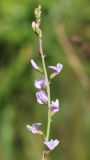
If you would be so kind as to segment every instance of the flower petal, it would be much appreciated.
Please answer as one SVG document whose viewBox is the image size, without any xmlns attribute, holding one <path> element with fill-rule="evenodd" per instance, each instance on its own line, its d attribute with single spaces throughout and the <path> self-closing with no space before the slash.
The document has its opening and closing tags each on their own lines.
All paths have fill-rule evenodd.
<svg viewBox="0 0 90 160">
<path fill-rule="evenodd" d="M 62 71 L 63 65 L 59 63 L 58 63 L 57 66 L 57 72 L 60 73 L 61 69 Z"/>
<path fill-rule="evenodd" d="M 54 113 L 59 111 L 59 100 L 57 98 L 55 102 L 53 100 L 50 105 L 51 112 L 55 112 Z"/>
<path fill-rule="evenodd" d="M 44 92 L 46 91 L 41 90 L 40 91 L 36 93 L 37 102 L 40 104 L 42 104 L 47 103 L 48 97 L 46 93 Z"/>
<path fill-rule="evenodd" d="M 57 71 L 57 67 L 55 66 L 49 66 L 47 67 L 53 70 Z"/>
<path fill-rule="evenodd" d="M 31 63 L 33 68 L 37 70 L 39 70 L 39 67 L 38 66 L 33 59 L 31 59 Z"/>
<path fill-rule="evenodd" d="M 59 143 L 59 141 L 57 139 L 55 140 L 50 139 L 52 140 L 43 142 L 47 147 L 49 150 L 53 150 Z"/>
<path fill-rule="evenodd" d="M 41 89 L 45 87 L 46 85 L 46 81 L 44 77 L 36 79 L 34 84 L 36 88 Z"/>
<path fill-rule="evenodd" d="M 35 134 L 38 133 L 39 129 L 39 128 L 41 125 L 41 123 L 34 123 L 36 124 L 32 124 L 30 127 L 30 125 L 26 125 L 27 129 L 33 133 Z"/>
<path fill-rule="evenodd" d="M 63 65 L 59 63 L 55 66 L 49 66 L 47 67 L 53 70 L 54 70 L 55 75 L 56 74 L 59 74 L 63 67 Z"/>
</svg>

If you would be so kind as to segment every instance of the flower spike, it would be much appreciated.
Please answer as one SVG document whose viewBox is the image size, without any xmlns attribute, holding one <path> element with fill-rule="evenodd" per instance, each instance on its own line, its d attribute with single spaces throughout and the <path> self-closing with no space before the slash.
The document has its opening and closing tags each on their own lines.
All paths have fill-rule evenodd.
<svg viewBox="0 0 90 160">
<path fill-rule="evenodd" d="M 48 116 L 46 134 L 45 134 L 40 130 L 39 129 L 41 125 L 41 123 L 35 123 L 31 125 L 26 125 L 27 129 L 34 134 L 38 134 L 43 135 L 44 139 L 43 144 L 46 146 L 44 151 L 43 152 L 42 156 L 42 160 L 45 160 L 47 155 L 53 150 L 54 150 L 59 143 L 59 140 L 55 139 L 54 141 L 53 139 L 49 140 L 50 139 L 50 135 L 51 131 L 50 132 L 51 127 L 52 117 L 55 113 L 59 111 L 59 100 L 57 99 L 54 101 L 51 100 L 51 93 L 50 86 L 51 82 L 50 80 L 54 78 L 54 77 L 60 73 L 63 67 L 63 65 L 59 63 L 56 64 L 56 66 L 48 66 L 48 68 L 52 70 L 50 77 L 48 77 L 47 69 L 46 68 L 45 57 L 43 49 L 43 36 L 42 31 L 40 25 L 41 27 L 41 19 L 42 9 L 40 4 L 35 10 L 34 13 L 35 17 L 35 21 L 32 22 L 32 28 L 34 32 L 35 32 L 38 37 L 39 43 L 39 51 L 41 58 L 42 64 L 42 68 L 39 67 L 33 59 L 31 59 L 31 64 L 34 69 L 42 74 L 40 77 L 40 78 L 35 79 L 34 86 L 40 91 L 36 92 L 36 99 L 39 104 L 43 104 L 47 106 L 48 114 Z"/>
</svg>

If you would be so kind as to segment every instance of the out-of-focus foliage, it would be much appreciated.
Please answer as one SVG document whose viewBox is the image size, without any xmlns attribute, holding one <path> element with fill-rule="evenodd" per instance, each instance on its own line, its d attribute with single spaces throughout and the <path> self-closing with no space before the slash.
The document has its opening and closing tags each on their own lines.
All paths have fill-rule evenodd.
<svg viewBox="0 0 90 160">
<path fill-rule="evenodd" d="M 0 0 L 0 160 L 39 160 L 42 154 L 43 146 L 41 145 L 42 141 L 41 137 L 35 136 L 28 132 L 25 125 L 27 124 L 31 124 L 34 122 L 41 122 L 45 125 L 47 122 L 47 109 L 43 106 L 39 106 L 36 101 L 35 94 L 36 90 L 34 87 L 34 79 L 39 76 L 32 68 L 30 62 L 31 57 L 34 57 L 38 64 L 41 65 L 41 60 L 38 53 L 38 41 L 36 36 L 33 32 L 31 27 L 31 23 L 34 18 L 33 12 L 35 7 L 41 2 L 43 12 L 42 19 L 42 27 L 44 39 L 44 50 L 46 54 L 46 65 L 53 65 L 57 63 L 57 62 L 61 62 L 64 66 L 63 70 L 59 76 L 54 79 L 51 85 L 51 93 L 52 99 L 59 98 L 60 100 L 60 112 L 55 115 L 51 128 L 52 136 L 51 138 L 56 138 L 56 137 L 60 140 L 60 144 L 54 152 L 52 152 L 50 159 L 55 160 L 90 160 L 90 110 L 89 87 L 90 65 L 90 0 L 51 0 L 53 1 L 45 0 L 41 1 L 33 0 L 21 0 L 17 1 L 11 0 Z M 45 130 L 44 125 L 41 129 Z"/>
</svg>

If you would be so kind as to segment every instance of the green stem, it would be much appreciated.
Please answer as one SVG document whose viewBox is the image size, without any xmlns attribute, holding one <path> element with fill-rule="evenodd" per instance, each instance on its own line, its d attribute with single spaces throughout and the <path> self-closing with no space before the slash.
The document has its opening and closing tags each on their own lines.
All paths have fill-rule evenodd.
<svg viewBox="0 0 90 160">
<path fill-rule="evenodd" d="M 45 150 L 43 153 L 42 160 L 45 160 Z"/>
<path fill-rule="evenodd" d="M 47 129 L 46 136 L 46 140 L 49 140 L 50 130 L 51 121 L 51 117 L 50 104 L 50 86 L 47 73 L 45 63 L 45 59 L 44 61 L 45 56 L 43 52 L 42 41 L 42 37 L 39 36 L 39 48 L 42 60 L 43 68 L 46 82 L 47 86 L 48 102 L 48 116 Z"/>
</svg>

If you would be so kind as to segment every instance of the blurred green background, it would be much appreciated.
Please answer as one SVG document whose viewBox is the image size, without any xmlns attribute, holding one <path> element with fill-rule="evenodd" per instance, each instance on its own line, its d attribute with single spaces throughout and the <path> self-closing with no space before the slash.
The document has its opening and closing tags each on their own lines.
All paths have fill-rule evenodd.
<svg viewBox="0 0 90 160">
<path fill-rule="evenodd" d="M 51 153 L 49 160 L 90 160 L 90 99 L 89 94 L 90 58 L 90 0 L 51 0 L 53 1 L 45 0 L 21 0 L 17 1 L 11 0 L 0 0 L 0 160 L 40 160 L 43 150 L 42 141 L 41 137 L 34 135 L 27 131 L 26 124 L 31 124 L 37 122 L 43 123 L 42 128 L 43 131 L 46 131 L 47 117 L 47 111 L 45 107 L 41 105 L 37 104 L 35 96 L 37 89 L 34 88 L 34 82 L 35 78 L 41 76 L 32 69 L 30 62 L 31 57 L 41 66 L 41 61 L 40 57 L 38 53 L 38 40 L 31 27 L 32 20 L 34 20 L 34 15 L 33 13 L 36 6 L 40 3 L 42 6 L 43 15 L 42 13 L 42 25 L 41 25 L 43 32 L 43 45 L 44 51 L 46 55 L 46 65 L 55 65 L 60 62 L 64 65 L 63 70 L 58 77 L 54 79 L 51 85 L 51 96 L 54 101 L 58 97 L 60 101 L 60 112 L 55 115 L 52 123 L 51 132 L 51 138 L 55 139 L 56 138 L 60 140 L 60 144 L 55 151 Z"/>
</svg>

